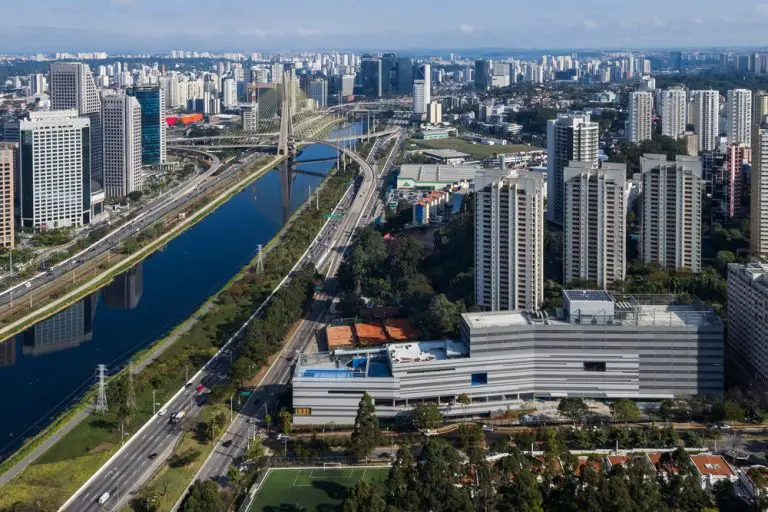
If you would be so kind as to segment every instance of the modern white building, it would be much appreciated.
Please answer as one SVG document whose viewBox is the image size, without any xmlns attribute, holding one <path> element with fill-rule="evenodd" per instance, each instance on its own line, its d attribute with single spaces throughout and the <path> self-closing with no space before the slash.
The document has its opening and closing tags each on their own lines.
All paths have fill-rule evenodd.
<svg viewBox="0 0 768 512">
<path fill-rule="evenodd" d="M 543 301 L 544 227 L 544 180 L 540 173 L 525 172 L 506 176 L 503 171 L 487 171 L 478 174 L 475 179 L 475 296 L 477 305 L 491 311 L 524 309 L 537 310 Z"/>
<path fill-rule="evenodd" d="M 715 149 L 718 143 L 719 127 L 719 95 L 718 91 L 712 90 L 694 90 L 692 93 L 692 119 L 694 126 L 694 130 L 699 139 L 699 151 L 711 151 Z"/>
<path fill-rule="evenodd" d="M 564 268 L 563 281 L 567 284 L 576 279 L 593 281 L 602 288 L 610 288 L 615 281 L 624 281 L 626 274 L 626 228 L 625 224 L 626 212 L 625 192 L 626 178 L 626 164 L 604 163 L 598 170 L 588 162 L 572 162 L 564 171 L 565 187 L 565 223 L 563 232 L 565 236 L 563 259 Z"/>
<path fill-rule="evenodd" d="M 17 186 L 20 211 L 20 223 L 22 227 L 40 230 L 68 227 L 79 227 L 90 222 L 91 178 L 91 154 L 88 147 L 91 127 L 89 117 L 79 117 L 77 109 L 45 112 L 29 112 L 29 119 L 18 121 L 20 137 L 18 182 Z"/>
<path fill-rule="evenodd" d="M 414 80 L 413 85 L 413 112 L 415 117 L 422 119 L 426 119 L 427 108 L 427 104 L 426 84 L 424 80 Z"/>
<path fill-rule="evenodd" d="M 564 182 L 563 175 L 565 167 L 572 161 L 592 162 L 597 167 L 599 140 L 599 124 L 591 121 L 589 114 L 562 114 L 556 119 L 548 121 L 547 136 L 547 219 L 559 225 L 564 225 Z"/>
<path fill-rule="evenodd" d="M 687 97 L 685 89 L 678 87 L 660 91 L 661 101 L 660 109 L 661 121 L 661 135 L 677 138 L 681 138 L 686 131 L 687 111 Z"/>
<path fill-rule="evenodd" d="M 49 93 L 52 110 L 77 110 L 79 116 L 87 116 L 90 121 L 90 157 L 92 178 L 99 183 L 103 183 L 102 173 L 103 163 L 102 136 L 102 102 L 89 66 L 79 62 L 55 62 L 50 65 L 49 76 Z"/>
<path fill-rule="evenodd" d="M 437 101 L 433 101 L 428 104 L 427 117 L 428 122 L 432 124 L 437 124 L 442 122 L 442 104 Z"/>
<path fill-rule="evenodd" d="M 13 249 L 15 244 L 14 180 L 16 175 L 15 169 L 16 153 L 16 144 L 0 143 L 0 247 L 7 249 Z"/>
<path fill-rule="evenodd" d="M 237 89 L 237 84 L 235 80 L 231 78 L 228 78 L 223 81 L 222 94 L 222 102 L 223 108 L 227 109 L 232 108 L 236 106 L 238 102 Z"/>
<path fill-rule="evenodd" d="M 651 139 L 652 127 L 653 99 L 652 93 L 645 91 L 639 92 L 632 92 L 630 96 L 628 109 L 629 113 L 629 118 L 627 122 L 626 135 L 627 140 L 631 142 L 638 143 Z"/>
<path fill-rule="evenodd" d="M 141 106 L 135 97 L 123 95 L 106 96 L 103 103 L 104 155 L 104 187 L 107 197 L 123 197 L 132 192 L 142 190 L 143 183 L 142 164 L 142 145 Z"/>
<path fill-rule="evenodd" d="M 752 142 L 752 149 L 750 191 L 750 251 L 753 255 L 768 259 L 768 127 L 754 125 L 751 138 Z"/>
<path fill-rule="evenodd" d="M 461 338 L 457 340 L 428 341 L 391 344 L 378 348 L 336 350 L 331 353 L 306 353 L 298 356 L 292 383 L 294 425 L 353 425 L 360 398 L 365 391 L 373 397 L 378 417 L 391 418 L 407 414 L 420 403 L 434 403 L 449 417 L 501 413 L 510 408 L 523 409 L 525 400 L 575 397 L 608 400 L 619 398 L 656 400 L 699 395 L 718 395 L 723 393 L 723 323 L 713 310 L 697 299 L 682 301 L 673 296 L 616 296 L 604 291 L 565 290 L 561 316 L 550 316 L 540 311 L 465 313 L 461 320 Z M 458 397 L 466 392 L 470 399 L 470 405 L 459 404 Z"/>
<path fill-rule="evenodd" d="M 752 94 L 750 90 L 746 89 L 727 90 L 726 111 L 727 135 L 729 144 L 743 144 L 751 148 L 752 110 Z"/>
<path fill-rule="evenodd" d="M 768 263 L 760 260 L 754 260 L 747 264 L 729 264 L 727 279 L 728 321 L 728 335 L 727 340 L 729 372 L 745 390 L 762 390 L 763 395 L 768 394 L 768 314 Z"/>
<path fill-rule="evenodd" d="M 701 268 L 701 225 L 702 205 L 701 198 L 703 185 L 701 163 L 697 157 L 678 155 L 674 161 L 668 161 L 665 154 L 646 154 L 641 159 L 642 181 L 642 221 L 640 237 L 641 257 L 644 263 L 657 263 L 663 267 L 674 269 L 686 269 L 692 272 L 699 272 Z"/>
<path fill-rule="evenodd" d="M 29 79 L 30 89 L 30 94 L 37 96 L 41 95 L 45 93 L 47 88 L 47 82 L 44 74 L 40 73 L 35 73 L 30 75 Z"/>
<path fill-rule="evenodd" d="M 309 83 L 309 98 L 315 100 L 318 108 L 325 109 L 328 105 L 328 84 L 327 80 L 320 78 L 314 78 Z"/>
</svg>

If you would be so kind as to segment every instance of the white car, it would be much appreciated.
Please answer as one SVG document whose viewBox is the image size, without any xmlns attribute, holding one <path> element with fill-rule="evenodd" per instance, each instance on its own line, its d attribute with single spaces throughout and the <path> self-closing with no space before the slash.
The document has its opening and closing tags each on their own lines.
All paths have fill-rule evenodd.
<svg viewBox="0 0 768 512">
<path fill-rule="evenodd" d="M 161 408 L 157 413 L 158 416 L 164 416 L 167 412 L 168 411 L 164 408 Z"/>
<path fill-rule="evenodd" d="M 102 505 L 109 499 L 111 495 L 110 492 L 105 492 L 99 497 L 98 502 L 101 506 Z"/>
</svg>

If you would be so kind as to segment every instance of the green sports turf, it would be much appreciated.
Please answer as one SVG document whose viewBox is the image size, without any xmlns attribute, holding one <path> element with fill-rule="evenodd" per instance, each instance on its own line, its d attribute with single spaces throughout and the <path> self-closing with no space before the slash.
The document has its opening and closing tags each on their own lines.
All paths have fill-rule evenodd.
<svg viewBox="0 0 768 512">
<path fill-rule="evenodd" d="M 356 482 L 363 480 L 382 486 L 388 477 L 389 468 L 340 468 L 316 469 L 291 469 L 271 470 L 247 512 L 327 512 L 339 510 L 339 505 L 345 498 L 348 490 L 354 486 Z"/>
</svg>

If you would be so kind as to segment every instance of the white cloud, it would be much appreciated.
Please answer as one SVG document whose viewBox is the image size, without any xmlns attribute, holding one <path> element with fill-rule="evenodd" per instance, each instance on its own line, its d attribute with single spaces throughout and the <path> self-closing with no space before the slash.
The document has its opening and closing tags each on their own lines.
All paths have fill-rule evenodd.
<svg viewBox="0 0 768 512">
<path fill-rule="evenodd" d="M 130 5 L 134 3 L 136 1 L 134 0 L 111 0 L 111 3 L 117 5 Z"/>
<path fill-rule="evenodd" d="M 654 26 L 658 27 L 662 27 L 666 26 L 666 22 L 663 20 L 657 17 L 658 18 L 654 18 L 653 22 L 652 22 Z"/>
<path fill-rule="evenodd" d="M 464 33 L 471 33 L 474 31 L 474 27 L 470 25 L 465 24 L 461 24 L 463 25 L 460 25 L 459 30 Z"/>
<path fill-rule="evenodd" d="M 299 29 L 295 32 L 301 37 L 310 37 L 315 36 L 320 34 L 320 31 L 315 29 Z"/>
<path fill-rule="evenodd" d="M 693 19 L 694 23 L 701 25 L 706 23 L 704 19 L 700 17 L 697 17 Z"/>
<path fill-rule="evenodd" d="M 755 4 L 755 9 L 759 15 L 766 17 L 768 17 L 768 4 L 757 4 L 756 6 Z"/>
<path fill-rule="evenodd" d="M 588 30 L 594 30 L 598 28 L 598 24 L 594 21 L 589 19 L 583 19 L 582 22 L 583 27 Z"/>
</svg>

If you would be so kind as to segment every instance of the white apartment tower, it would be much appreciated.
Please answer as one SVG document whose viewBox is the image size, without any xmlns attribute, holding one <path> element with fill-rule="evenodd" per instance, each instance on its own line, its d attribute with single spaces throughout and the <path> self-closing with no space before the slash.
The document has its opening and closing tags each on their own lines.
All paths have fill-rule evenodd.
<svg viewBox="0 0 768 512">
<path fill-rule="evenodd" d="M 18 181 L 17 188 L 19 199 L 20 223 L 22 227 L 38 229 L 51 229 L 67 227 L 79 227 L 90 222 L 91 155 L 87 142 L 90 138 L 90 120 L 86 117 L 79 117 L 77 109 L 45 112 L 29 112 L 29 120 L 17 120 L 20 137 Z"/>
<path fill-rule="evenodd" d="M 728 144 L 743 144 L 751 148 L 752 108 L 752 94 L 750 90 L 744 89 L 727 90 L 726 112 Z"/>
<path fill-rule="evenodd" d="M 734 376 L 744 389 L 759 391 L 765 396 L 768 389 L 768 317 L 765 313 L 768 302 L 768 264 L 760 260 L 755 260 L 745 265 L 739 264 L 729 264 L 727 280 L 728 319 L 727 342 L 727 362 L 729 366 L 729 374 Z"/>
<path fill-rule="evenodd" d="M 141 106 L 135 97 L 123 95 L 105 96 L 104 101 L 104 187 L 107 197 L 123 197 L 132 192 L 142 190 L 143 181 L 142 168 L 142 141 Z"/>
<path fill-rule="evenodd" d="M 423 120 L 426 116 L 427 111 L 426 88 L 425 80 L 413 80 L 413 110 L 414 116 Z"/>
<path fill-rule="evenodd" d="M 626 258 L 625 254 L 626 236 L 625 222 L 626 212 L 624 193 L 626 181 L 626 164 L 603 163 L 601 168 L 597 169 L 588 162 L 572 162 L 564 171 L 565 189 L 564 262 L 564 283 L 569 283 L 578 278 L 595 282 L 602 288 L 610 288 L 615 281 L 624 281 L 626 272 Z"/>
<path fill-rule="evenodd" d="M 14 227 L 15 229 L 14 208 L 14 187 L 16 152 L 16 146 L 12 144 L 0 142 L 0 247 L 7 249 L 13 249 L 15 242 Z"/>
<path fill-rule="evenodd" d="M 547 184 L 547 216 L 549 220 L 559 225 L 563 225 L 564 205 L 564 188 L 563 171 L 571 161 L 591 162 L 597 167 L 599 138 L 599 124 L 591 121 L 589 114 L 562 114 L 556 119 L 548 121 L 547 134 L 547 153 L 548 157 Z"/>
<path fill-rule="evenodd" d="M 243 130 L 248 131 L 258 131 L 259 127 L 259 107 L 258 103 L 252 103 L 248 105 L 243 107 L 241 113 Z"/>
<path fill-rule="evenodd" d="M 692 110 L 692 118 L 696 134 L 699 136 L 699 151 L 711 151 L 715 149 L 717 145 L 719 132 L 719 92 L 712 90 L 696 90 L 692 92 L 693 99 Z"/>
<path fill-rule="evenodd" d="M 651 93 L 646 91 L 631 93 L 629 100 L 629 118 L 627 124 L 627 140 L 631 142 L 638 143 L 651 139 L 652 127 L 653 97 Z"/>
<path fill-rule="evenodd" d="M 681 138 L 686 131 L 687 109 L 687 101 L 685 88 L 671 88 L 666 90 L 661 91 L 661 103 L 660 107 L 661 123 L 661 135 L 677 138 Z"/>
<path fill-rule="evenodd" d="M 641 157 L 642 183 L 642 218 L 640 238 L 641 256 L 644 263 L 657 263 L 662 266 L 673 269 L 685 269 L 697 273 L 701 268 L 701 221 L 702 209 L 701 194 L 703 185 L 701 163 L 697 157 L 678 155 L 674 161 L 668 161 L 665 154 L 647 154 Z"/>
<path fill-rule="evenodd" d="M 480 172 L 475 178 L 476 211 L 475 240 L 476 304 L 488 310 L 535 310 L 541 305 L 543 298 L 544 181 L 540 173 L 531 173 L 507 176 L 498 171 Z"/>
<path fill-rule="evenodd" d="M 92 178 L 99 183 L 103 183 L 102 174 L 103 162 L 102 139 L 102 102 L 90 69 L 87 64 L 81 63 L 55 62 L 50 65 L 49 80 L 49 92 L 52 110 L 77 110 L 79 116 L 87 116 L 90 121 L 90 143 Z"/>
<path fill-rule="evenodd" d="M 228 78 L 223 81 L 222 104 L 225 109 L 234 108 L 237 104 L 237 84 L 235 80 L 231 78 Z"/>
<path fill-rule="evenodd" d="M 751 137 L 752 145 L 750 196 L 750 251 L 753 255 L 763 258 L 768 258 L 768 128 L 754 125 Z"/>
</svg>

